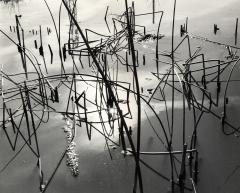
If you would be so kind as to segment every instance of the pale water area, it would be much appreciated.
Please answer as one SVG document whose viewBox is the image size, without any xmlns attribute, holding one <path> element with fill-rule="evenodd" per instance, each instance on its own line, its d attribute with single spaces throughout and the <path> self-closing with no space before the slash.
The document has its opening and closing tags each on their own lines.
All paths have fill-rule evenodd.
<svg viewBox="0 0 240 193">
<path fill-rule="evenodd" d="M 128 193 L 132 192 L 134 177 L 134 162 L 132 157 L 123 157 L 120 149 L 112 150 L 113 160 L 111 160 L 104 143 L 104 139 L 95 132 L 92 141 L 88 141 L 85 130 L 81 127 L 77 132 L 77 149 L 79 156 L 79 174 L 77 178 L 72 177 L 64 162 L 61 165 L 48 189 L 48 193 L 75 193 L 79 192 L 88 193 Z M 240 160 L 239 152 L 240 148 L 240 142 L 238 138 L 228 137 L 222 134 L 219 125 L 219 120 L 206 114 L 199 126 L 199 137 L 198 141 L 200 161 L 199 183 L 197 189 L 199 193 L 238 193 L 240 187 L 238 181 L 240 174 L 239 168 Z M 179 27 L 188 16 L 189 26 L 189 33 L 232 45 L 234 44 L 235 19 L 240 16 L 240 0 L 177 0 L 175 37 L 177 43 L 179 39 Z M 43 0 L 23 0 L 13 4 L 0 2 L 0 29 L 7 33 L 10 37 L 16 40 L 16 34 L 10 31 L 9 27 L 15 25 L 15 14 L 21 14 L 21 24 L 26 32 L 26 45 L 37 55 L 33 42 L 38 37 L 31 34 L 31 29 L 38 30 L 42 25 L 44 45 L 51 44 L 53 51 L 57 53 L 58 46 L 53 24 L 48 10 Z M 0 193 L 39 193 L 39 186 L 38 171 L 36 165 L 36 160 L 25 148 L 14 162 L 10 164 L 7 170 L 0 174 Z M 39 138 L 45 181 L 50 176 L 65 147 L 64 135 L 62 128 L 65 123 L 60 115 L 52 114 L 49 122 L 41 126 L 39 130 Z M 123 0 L 78 0 L 78 20 L 82 28 L 89 28 L 103 34 L 109 34 L 104 19 L 106 9 L 109 5 L 109 14 L 122 14 L 125 8 Z M 14 73 L 22 71 L 16 46 L 11 43 L 7 38 L 0 34 L 0 63 L 7 72 Z M 160 51 L 170 51 L 170 38 L 171 33 L 173 1 L 167 0 L 156 0 L 156 10 L 163 10 L 164 12 L 160 33 L 167 36 L 160 41 Z M 145 193 L 167 193 L 170 189 L 170 183 L 153 173 L 143 166 L 143 176 Z M 164 151 L 160 143 L 153 137 L 153 130 L 149 131 L 150 125 L 143 116 L 142 151 Z M 143 157 L 149 164 L 169 177 L 169 157 Z M 139 70 L 140 76 L 140 83 L 144 88 L 153 88 L 158 81 L 150 76 L 155 67 L 151 65 Z M 0 170 L 14 154 L 6 142 L 5 134 L 1 133 L 0 140 Z M 69 22 L 64 6 L 62 6 L 61 19 L 61 32 L 62 44 L 69 38 L 67 33 Z M 136 13 L 146 13 L 152 11 L 152 0 L 136 0 L 135 5 Z M 228 99 L 235 102 L 236 106 L 232 106 L 233 110 L 233 119 L 238 125 L 239 90 L 231 88 L 229 92 L 233 95 Z M 227 51 L 207 43 L 204 52 L 208 53 L 207 58 L 220 57 Z M 47 0 L 49 5 L 58 26 L 58 17 L 61 1 L 53 0 Z M 143 43 L 140 52 L 152 55 L 155 48 L 155 41 Z M 151 17 L 139 18 L 137 22 L 147 26 L 150 33 L 156 32 L 156 23 L 152 28 Z M 53 63 L 48 65 L 49 71 L 54 74 L 59 73 L 59 60 L 55 59 Z M 180 100 L 176 102 L 176 126 L 180 121 L 182 104 Z M 221 29 L 217 35 L 213 35 L 213 26 L 216 22 Z M 195 40 L 192 47 L 202 46 L 205 42 Z M 121 68 L 119 74 L 122 79 L 126 78 L 125 69 Z M 176 131 L 176 148 L 180 145 L 179 135 Z M 162 104 L 156 104 L 159 114 L 163 111 Z M 47 35 L 46 27 L 52 28 L 52 33 Z M 189 128 L 192 118 L 190 115 L 186 118 L 189 122 Z M 60 106 L 65 107 L 65 101 L 61 101 Z M 61 90 L 61 95 L 66 96 L 65 91 Z M 164 72 L 166 65 L 159 68 Z M 136 113 L 135 105 L 131 112 Z M 29 65 L 29 71 L 34 69 Z M 150 109 L 145 109 L 151 115 Z M 158 123 L 153 117 L 153 123 Z M 222 110 L 216 108 L 217 112 Z M 130 122 L 134 126 L 134 121 Z"/>
</svg>

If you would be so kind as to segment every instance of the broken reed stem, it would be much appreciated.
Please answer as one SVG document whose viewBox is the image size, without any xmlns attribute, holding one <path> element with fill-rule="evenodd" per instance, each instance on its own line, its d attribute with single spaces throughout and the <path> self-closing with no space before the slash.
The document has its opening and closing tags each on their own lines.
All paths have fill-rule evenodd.
<svg viewBox="0 0 240 193">
<path fill-rule="evenodd" d="M 170 143 L 169 142 L 168 146 L 170 152 L 172 148 L 172 140 L 174 125 L 174 92 L 175 88 L 174 81 L 175 72 L 174 68 L 175 68 L 174 62 L 175 64 L 174 55 L 174 38 L 175 20 L 176 2 L 176 0 L 174 0 L 173 16 L 172 25 L 172 39 L 171 43 L 172 43 L 171 49 L 172 49 L 171 53 L 172 65 L 172 82 L 173 80 L 172 87 L 172 103 L 171 120 L 171 126 Z M 174 177 L 173 158 L 172 154 L 170 154 L 171 172 L 171 189 L 172 193 L 176 192 L 175 191 L 174 184 Z"/>
<path fill-rule="evenodd" d="M 158 79 L 159 77 L 159 56 L 158 52 L 159 48 L 158 50 L 159 44 L 159 35 L 161 23 L 163 14 L 163 12 L 161 12 L 161 15 L 158 26 L 157 33 L 156 48 L 156 53 L 155 51 L 156 55 L 155 53 L 156 60 L 157 72 Z M 144 63 L 145 65 L 145 62 Z"/>
<path fill-rule="evenodd" d="M 18 45 L 18 52 L 20 53 L 23 69 L 24 69 L 26 78 L 28 78 L 27 73 L 26 65 L 26 61 L 23 59 L 27 56 L 24 54 L 23 55 L 24 49 L 24 48 L 21 42 L 20 30 L 19 26 L 20 27 L 19 17 L 20 17 L 22 16 L 15 15 L 16 24 L 16 28 L 18 41 L 17 47 Z M 24 32 L 22 28 L 22 39 L 24 36 L 23 32 Z"/>
<path fill-rule="evenodd" d="M 128 14 L 128 4 L 127 0 L 125 0 L 126 15 L 127 23 L 128 34 L 128 38 L 130 45 L 129 45 L 132 57 L 133 69 L 133 73 L 136 87 L 137 103 L 137 115 L 138 113 L 137 120 L 137 150 L 136 159 L 137 157 L 136 164 L 135 183 L 134 188 L 135 186 L 135 189 L 132 191 L 136 191 L 136 181 L 137 181 L 138 179 L 139 183 L 140 192 L 143 193 L 143 188 L 141 172 L 139 161 L 140 153 L 139 155 L 140 150 L 141 138 L 141 109 L 140 90 L 138 78 L 137 68 L 136 61 L 135 50 L 133 40 L 133 36 L 131 27 Z"/>
<path fill-rule="evenodd" d="M 36 147 L 37 149 L 37 154 L 39 158 L 40 156 L 40 154 L 38 140 L 36 130 L 34 119 L 33 112 L 32 113 L 32 108 L 30 98 L 28 93 L 28 89 L 25 81 L 25 92 L 27 104 L 30 114 L 31 118 L 32 126 L 34 134 Z"/>
<path fill-rule="evenodd" d="M 48 44 L 49 49 L 50 53 L 50 55 L 51 59 L 50 60 L 52 65 L 53 61 L 53 53 L 50 45 Z"/>
<path fill-rule="evenodd" d="M 153 25 L 155 22 L 155 0 L 152 0 L 153 12 L 152 11 L 153 19 Z"/>
<path fill-rule="evenodd" d="M 30 131 L 29 120 L 27 111 L 24 99 L 22 92 L 22 90 L 20 87 L 20 92 L 19 90 L 21 97 L 22 101 L 23 109 L 25 116 L 26 123 L 27 127 L 28 136 L 29 140 L 29 144 L 31 145 L 31 139 L 30 135 L 31 137 Z"/>
<path fill-rule="evenodd" d="M 237 45 L 238 31 L 238 17 L 236 20 L 235 34 L 235 45 Z"/>
</svg>

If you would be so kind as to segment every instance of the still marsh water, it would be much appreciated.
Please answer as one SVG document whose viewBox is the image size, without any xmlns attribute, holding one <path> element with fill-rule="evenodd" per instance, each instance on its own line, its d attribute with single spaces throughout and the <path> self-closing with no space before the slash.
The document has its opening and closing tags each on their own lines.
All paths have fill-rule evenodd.
<svg viewBox="0 0 240 193">
<path fill-rule="evenodd" d="M 93 193 L 97 192 L 112 193 L 128 193 L 132 191 L 134 171 L 134 160 L 130 157 L 124 158 L 119 149 L 113 150 L 113 161 L 109 156 L 103 140 L 99 135 L 95 134 L 92 141 L 88 141 L 85 130 L 79 129 L 77 139 L 77 149 L 79 156 L 80 173 L 77 178 L 73 178 L 65 164 L 61 165 L 48 190 L 51 193 L 76 192 Z M 224 136 L 218 127 L 220 122 L 213 117 L 206 115 L 201 122 L 199 132 L 200 169 L 198 190 L 202 193 L 217 192 L 237 193 L 239 186 L 238 180 L 240 175 L 238 168 L 240 157 L 237 153 L 240 149 L 240 142 L 238 138 Z M 176 26 L 178 26 L 188 17 L 189 21 L 189 32 L 225 43 L 233 44 L 234 38 L 235 19 L 240 16 L 239 8 L 240 2 L 236 0 L 227 1 L 223 0 L 206 1 L 178 0 L 177 4 L 176 17 Z M 33 49 L 35 36 L 27 32 L 33 29 L 38 30 L 40 24 L 44 30 L 48 27 L 54 30 L 50 15 L 44 2 L 40 0 L 23 0 L 16 4 L 7 4 L 0 1 L 0 28 L 16 40 L 16 34 L 10 32 L 9 27 L 15 25 L 15 14 L 22 14 L 21 23 L 26 32 L 26 45 Z M 0 174 L 0 192 L 7 193 L 28 193 L 39 192 L 38 178 L 35 158 L 25 150 L 9 167 L 6 171 Z M 39 137 L 43 166 L 45 172 L 46 180 L 53 170 L 65 147 L 64 138 L 62 128 L 65 123 L 60 115 L 52 114 L 50 121 L 42 126 L 39 131 Z M 89 28 L 107 34 L 107 29 L 103 20 L 107 6 L 110 6 L 110 14 L 122 13 L 124 9 L 123 1 L 95 0 L 82 1 L 78 5 L 78 19 L 82 28 Z M 17 48 L 10 43 L 4 36 L 0 34 L 0 58 L 5 70 L 10 73 L 19 72 L 22 68 L 19 62 L 19 55 L 17 55 Z M 169 49 L 171 29 L 171 23 L 172 1 L 166 0 L 158 0 L 157 9 L 165 11 L 160 33 L 166 35 L 166 38 L 160 41 L 162 51 Z M 145 193 L 167 192 L 170 184 L 143 167 Z M 143 131 L 142 150 L 147 151 L 164 151 L 149 131 L 150 125 L 143 117 Z M 169 158 L 163 157 L 144 157 L 148 163 L 158 169 L 164 174 L 168 175 Z M 10 150 L 3 134 L 0 136 L 0 168 L 14 155 Z M 153 69 L 151 65 L 140 70 L 141 77 L 140 81 L 144 88 L 154 86 L 157 81 L 146 81 Z M 61 29 L 62 42 L 67 41 L 68 18 L 66 12 L 62 6 Z M 137 0 L 136 5 L 136 13 L 151 12 L 152 5 L 150 0 Z M 208 58 L 221 57 L 224 52 L 222 48 L 218 49 L 214 46 L 208 44 L 204 51 L 208 54 Z M 46 29 L 43 33 L 44 44 L 51 44 L 54 52 L 57 52 L 57 41 L 54 32 L 47 36 Z M 233 117 L 236 121 L 238 110 L 234 111 L 239 105 L 239 91 L 232 89 L 232 100 L 235 100 L 235 108 L 233 105 Z M 50 7 L 57 22 L 60 5 L 60 1 L 48 1 Z M 139 49 L 143 52 L 152 54 L 155 45 L 154 42 L 149 42 Z M 57 58 L 49 68 L 50 73 L 58 73 L 59 61 Z M 176 124 L 180 122 L 182 105 L 178 105 L 176 109 Z M 220 31 L 217 35 L 213 35 L 213 23 L 219 24 Z M 151 17 L 137 21 L 144 24 L 150 23 Z M 179 133 L 175 134 L 176 148 L 181 144 L 178 138 Z M 203 45 L 203 43 L 196 41 L 193 46 Z M 179 28 L 177 27 L 175 34 L 179 37 Z M 192 119 L 190 115 L 186 118 L 190 123 Z M 124 79 L 124 70 L 119 74 Z M 64 89 L 59 92 L 65 97 Z M 160 70 L 164 71 L 166 66 L 161 66 Z M 60 106 L 64 107 L 65 102 L 61 101 Z M 156 105 L 160 114 L 162 108 Z M 157 122 L 153 119 L 153 123 Z"/>
</svg>

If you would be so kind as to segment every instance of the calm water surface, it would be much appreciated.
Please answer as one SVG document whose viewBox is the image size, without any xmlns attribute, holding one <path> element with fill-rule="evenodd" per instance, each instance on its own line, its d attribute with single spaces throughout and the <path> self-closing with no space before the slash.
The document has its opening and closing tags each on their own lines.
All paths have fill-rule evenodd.
<svg viewBox="0 0 240 193">
<path fill-rule="evenodd" d="M 104 145 L 104 140 L 96 134 L 92 142 L 87 141 L 85 130 L 78 130 L 77 144 L 79 156 L 80 174 L 78 178 L 73 178 L 65 165 L 62 164 L 47 192 L 52 193 L 78 192 L 89 193 L 127 193 L 131 192 L 133 181 L 134 161 L 130 158 L 124 159 L 118 149 L 112 154 L 115 159 L 111 160 Z M 230 181 L 226 181 L 227 176 L 231 175 L 240 161 L 238 154 L 240 147 L 239 139 L 224 136 L 216 126 L 220 123 L 213 117 L 205 116 L 200 126 L 199 141 L 200 159 L 202 163 L 200 171 L 199 193 L 220 192 L 237 193 L 238 188 L 237 181 L 240 174 L 237 169 Z M 176 26 L 180 25 L 187 16 L 189 17 L 189 32 L 224 42 L 233 43 L 234 26 L 236 17 L 240 17 L 240 2 L 236 0 L 200 0 L 177 0 Z M 44 43 L 52 45 L 54 51 L 57 52 L 57 43 L 55 34 L 47 35 L 46 27 L 54 28 L 47 8 L 43 0 L 23 0 L 13 6 L 0 1 L 0 28 L 16 41 L 16 34 L 9 31 L 9 26 L 15 25 L 15 14 L 22 14 L 21 23 L 26 32 L 26 44 L 33 49 L 33 40 L 37 38 L 27 31 L 34 29 L 38 30 L 40 24 L 44 30 L 43 35 Z M 0 174 L 0 193 L 33 193 L 38 192 L 38 178 L 36 165 L 36 160 L 25 150 L 5 172 Z M 59 116 L 53 115 L 50 122 L 44 125 L 39 132 L 40 140 L 40 149 L 42 153 L 43 167 L 47 180 L 66 145 L 63 140 L 64 134 L 61 129 L 64 123 Z M 109 14 L 121 14 L 124 9 L 123 1 L 95 0 L 79 0 L 78 7 L 78 19 L 82 28 L 89 28 L 102 33 L 108 33 L 103 20 L 107 6 L 110 5 Z M 19 62 L 19 56 L 16 49 L 4 36 L 0 34 L 0 63 L 4 65 L 4 70 L 12 73 L 19 72 L 22 68 Z M 145 188 L 147 193 L 167 192 L 169 183 L 157 177 L 146 169 L 143 168 Z M 157 8 L 165 12 L 161 29 L 161 33 L 170 35 L 173 1 L 165 0 L 156 1 Z M 159 145 L 148 130 L 144 129 L 142 133 L 144 137 L 142 147 L 145 151 L 159 151 Z M 14 153 L 9 153 L 10 149 L 3 134 L 0 136 L 0 168 L 9 160 Z M 168 175 L 168 158 L 151 158 L 146 159 L 151 165 Z M 152 5 L 150 0 L 135 0 L 136 13 L 151 12 Z M 68 21 L 66 12 L 62 6 L 61 28 L 62 42 L 66 41 L 67 37 Z M 49 5 L 57 22 L 60 4 L 57 0 L 48 0 Z M 59 61 L 55 60 L 49 68 L 52 73 L 58 73 Z M 213 23 L 217 23 L 221 29 L 220 33 L 214 37 L 212 33 Z M 154 43 L 150 43 L 141 48 L 143 52 L 151 52 L 154 47 Z M 140 72 L 143 80 L 149 76 L 147 68 Z M 162 42 L 164 48 L 171 42 L 167 39 Z M 145 18 L 138 22 L 149 23 L 150 18 Z M 143 81 L 144 86 L 152 86 L 155 82 L 151 83 Z M 209 45 L 208 52 L 214 55 L 214 50 Z M 149 128 L 149 124 L 143 121 L 143 128 Z M 176 110 L 177 117 L 181 117 L 181 110 Z M 175 34 L 179 35 L 178 27 Z M 179 140 L 175 146 L 179 146 Z M 38 54 L 34 49 L 33 53 Z M 190 115 L 187 119 L 191 120 Z M 64 102 L 60 104 L 64 106 Z"/>
</svg>

